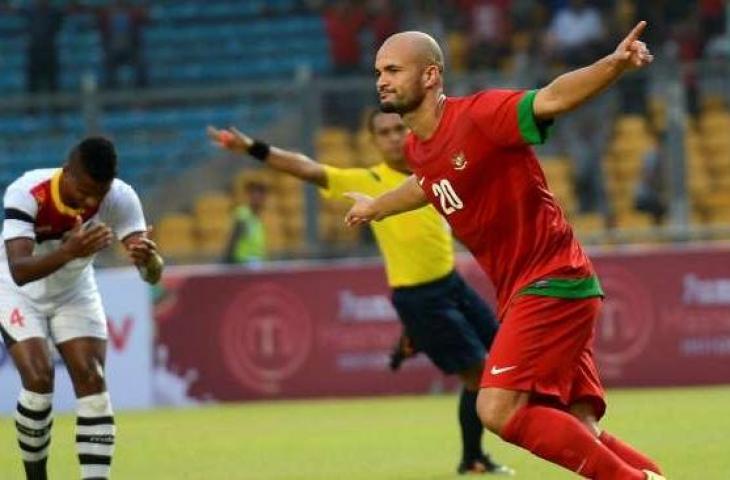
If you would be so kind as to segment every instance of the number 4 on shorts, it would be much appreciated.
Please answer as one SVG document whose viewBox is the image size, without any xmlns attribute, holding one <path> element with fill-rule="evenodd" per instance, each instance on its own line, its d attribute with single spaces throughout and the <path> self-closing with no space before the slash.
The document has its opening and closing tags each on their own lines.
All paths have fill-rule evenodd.
<svg viewBox="0 0 730 480">
<path fill-rule="evenodd" d="M 10 316 L 10 325 L 16 325 L 21 328 L 24 327 L 24 318 L 20 312 L 18 308 L 14 308 Z"/>
</svg>

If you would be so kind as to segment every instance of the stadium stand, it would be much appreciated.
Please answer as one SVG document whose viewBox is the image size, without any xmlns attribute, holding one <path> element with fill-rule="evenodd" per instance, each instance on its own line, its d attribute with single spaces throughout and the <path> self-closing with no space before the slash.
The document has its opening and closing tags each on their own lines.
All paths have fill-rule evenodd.
<svg viewBox="0 0 730 480">
<path fill-rule="evenodd" d="M 291 0 L 233 2 L 222 0 L 202 3 L 191 1 L 157 3 L 150 8 L 145 34 L 145 56 L 149 65 L 150 87 L 193 86 L 229 83 L 248 79 L 287 78 L 303 67 L 318 73 L 328 69 L 327 42 L 319 15 L 308 13 L 290 13 L 297 3 Z M 275 99 L 262 102 L 244 99 L 235 104 L 205 101 L 152 105 L 137 103 L 109 107 L 100 112 L 101 121 L 97 129 L 117 140 L 123 159 L 122 176 L 143 190 L 157 179 L 173 176 L 180 167 L 175 161 L 200 142 L 200 126 L 207 124 L 242 124 L 262 127 L 274 121 L 281 112 L 281 103 Z M 61 110 L 45 109 L 40 112 L 23 109 L 4 109 L 0 115 L 0 185 L 2 189 L 23 170 L 56 164 L 60 160 L 50 155 L 62 155 L 88 128 L 79 105 Z M 62 90 L 78 93 L 86 75 L 101 77 L 103 60 L 99 35 L 93 14 L 80 12 L 67 15 L 59 39 Z M 4 13 L 0 17 L 0 71 L 0 89 L 4 95 L 22 93 L 24 87 L 25 55 L 24 21 L 18 14 Z"/>
</svg>

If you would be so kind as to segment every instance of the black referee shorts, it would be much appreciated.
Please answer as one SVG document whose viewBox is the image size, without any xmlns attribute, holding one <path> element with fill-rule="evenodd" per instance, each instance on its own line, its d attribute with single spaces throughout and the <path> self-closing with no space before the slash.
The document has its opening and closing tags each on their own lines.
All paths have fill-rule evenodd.
<svg viewBox="0 0 730 480">
<path fill-rule="evenodd" d="M 392 302 L 414 346 L 423 351 L 440 370 L 449 375 L 467 370 L 483 362 L 497 331 L 498 325 L 495 314 L 479 295 L 469 286 L 457 272 L 453 271 L 446 276 L 428 283 L 412 287 L 401 287 L 393 289 Z"/>
</svg>

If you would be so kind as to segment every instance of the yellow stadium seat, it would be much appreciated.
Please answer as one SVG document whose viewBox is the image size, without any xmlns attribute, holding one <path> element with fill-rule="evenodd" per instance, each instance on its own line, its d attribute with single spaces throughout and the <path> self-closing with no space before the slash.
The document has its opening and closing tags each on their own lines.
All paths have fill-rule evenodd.
<svg viewBox="0 0 730 480">
<path fill-rule="evenodd" d="M 611 198 L 611 205 L 613 206 L 613 210 L 618 214 L 620 214 L 632 211 L 634 208 L 634 201 L 632 197 L 627 195 L 622 195 Z"/>
<path fill-rule="evenodd" d="M 617 227 L 625 229 L 639 229 L 648 228 L 653 225 L 653 218 L 648 214 L 635 211 L 629 211 L 627 212 L 623 212 L 617 215 Z"/>
<path fill-rule="evenodd" d="M 623 115 L 618 118 L 615 124 L 615 131 L 617 135 L 625 134 L 627 133 L 631 135 L 638 133 L 645 133 L 647 129 L 646 119 L 640 115 Z"/>
<path fill-rule="evenodd" d="M 194 220 L 192 216 L 179 213 L 165 215 L 160 221 L 154 233 L 155 238 L 159 245 L 162 256 L 187 258 L 194 256 L 197 252 L 194 233 Z"/>
<path fill-rule="evenodd" d="M 348 129 L 336 127 L 327 127 L 321 129 L 317 132 L 315 141 L 318 148 L 323 145 L 340 145 L 349 143 L 351 140 L 351 135 Z"/>
<path fill-rule="evenodd" d="M 726 103 L 725 99 L 723 95 L 717 95 L 709 94 L 704 96 L 701 103 L 701 108 L 703 113 L 716 112 L 726 112 Z"/>
<path fill-rule="evenodd" d="M 194 211 L 195 215 L 198 219 L 218 214 L 229 215 L 232 207 L 232 200 L 230 195 L 222 192 L 210 192 L 200 196 L 195 200 Z"/>
<path fill-rule="evenodd" d="M 730 115 L 726 112 L 709 112 L 702 114 L 699 121 L 699 125 L 702 135 L 711 135 L 715 133 L 720 134 L 728 132 L 730 129 Z"/>
<path fill-rule="evenodd" d="M 605 221 L 603 215 L 598 213 L 585 213 L 581 214 L 577 214 L 570 218 L 570 222 L 579 235 L 601 233 L 605 228 Z"/>
</svg>

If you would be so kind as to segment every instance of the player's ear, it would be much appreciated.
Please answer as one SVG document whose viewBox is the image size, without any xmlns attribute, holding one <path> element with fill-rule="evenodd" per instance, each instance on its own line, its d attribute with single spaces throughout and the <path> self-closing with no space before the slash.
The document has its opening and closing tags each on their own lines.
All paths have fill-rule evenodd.
<svg viewBox="0 0 730 480">
<path fill-rule="evenodd" d="M 424 83 L 427 88 L 431 88 L 436 86 L 438 81 L 438 77 L 439 71 L 437 65 L 428 65 L 424 71 Z"/>
</svg>

